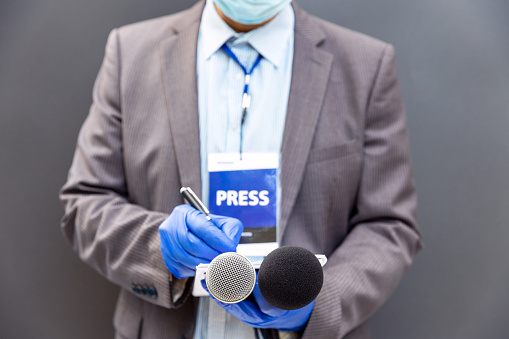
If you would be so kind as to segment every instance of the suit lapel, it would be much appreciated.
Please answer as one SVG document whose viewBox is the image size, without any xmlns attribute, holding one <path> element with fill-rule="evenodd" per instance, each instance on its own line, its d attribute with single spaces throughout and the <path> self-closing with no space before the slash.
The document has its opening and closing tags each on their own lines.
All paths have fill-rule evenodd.
<svg viewBox="0 0 509 339">
<path fill-rule="evenodd" d="M 201 174 L 198 107 L 197 92 L 196 69 L 197 44 L 200 20 L 204 2 L 201 2 L 191 8 L 181 21 L 176 22 L 174 28 L 178 33 L 161 42 L 160 49 L 166 100 L 170 123 L 171 133 L 175 149 L 180 178 L 182 186 L 190 186 L 197 195 L 201 196 Z"/>
<path fill-rule="evenodd" d="M 295 19 L 294 56 L 291 85 L 282 145 L 281 176 L 282 197 L 279 228 L 280 240 L 281 242 L 291 212 L 295 203 L 302 181 L 309 152 L 326 90 L 333 58 L 331 53 L 321 50 L 318 46 L 324 39 L 324 34 L 309 21 L 309 16 L 294 3 Z"/>
</svg>

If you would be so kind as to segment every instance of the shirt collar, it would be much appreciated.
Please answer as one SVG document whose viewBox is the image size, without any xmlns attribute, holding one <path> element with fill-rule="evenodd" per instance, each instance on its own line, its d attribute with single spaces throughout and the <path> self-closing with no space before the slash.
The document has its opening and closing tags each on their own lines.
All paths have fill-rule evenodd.
<svg viewBox="0 0 509 339">
<path fill-rule="evenodd" d="M 233 38 L 232 46 L 244 43 L 248 43 L 259 53 L 276 67 L 284 60 L 288 39 L 293 37 L 295 18 L 292 6 L 289 3 L 275 18 L 265 25 L 246 33 L 237 33 L 222 20 L 215 8 L 212 0 L 207 0 L 201 20 L 200 31 L 204 58 L 208 59 L 221 48 L 224 43 Z"/>
</svg>

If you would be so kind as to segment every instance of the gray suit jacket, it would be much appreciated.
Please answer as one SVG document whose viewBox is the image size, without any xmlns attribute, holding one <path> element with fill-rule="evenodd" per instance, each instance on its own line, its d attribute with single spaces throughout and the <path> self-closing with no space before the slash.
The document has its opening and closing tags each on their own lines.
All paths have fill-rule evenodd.
<svg viewBox="0 0 509 339">
<path fill-rule="evenodd" d="M 304 334 L 304 338 L 369 338 L 368 319 L 394 290 L 422 243 L 416 224 L 416 196 L 411 167 L 405 114 L 398 83 L 392 46 L 309 15 L 294 4 L 296 22 L 293 72 L 282 149 L 281 177 L 282 193 L 280 224 L 280 244 L 302 246 L 313 252 L 326 254 L 329 260 L 324 269 L 324 284 Z M 189 186 L 201 193 L 196 67 L 196 47 L 203 2 L 199 2 L 188 11 L 115 29 L 109 37 L 104 60 L 93 91 L 93 105 L 80 133 L 76 151 L 68 179 L 60 194 L 66 211 L 62 223 L 63 233 L 80 257 L 109 280 L 122 288 L 114 318 L 117 338 L 192 338 L 197 305 L 190 293 L 191 280 L 180 281 L 173 277 L 165 266 L 160 253 L 158 227 L 176 206 L 183 203 L 179 190 L 181 186 Z"/>
</svg>

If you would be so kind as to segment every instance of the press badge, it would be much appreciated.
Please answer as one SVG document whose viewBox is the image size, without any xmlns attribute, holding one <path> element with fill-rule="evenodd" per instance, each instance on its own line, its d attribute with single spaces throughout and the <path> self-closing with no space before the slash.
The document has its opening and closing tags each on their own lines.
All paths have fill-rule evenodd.
<svg viewBox="0 0 509 339">
<path fill-rule="evenodd" d="M 211 213 L 236 218 L 242 221 L 244 228 L 237 251 L 239 253 L 250 257 L 265 256 L 277 247 L 277 170 L 279 163 L 279 153 L 242 153 L 242 161 L 238 153 L 211 153 L 208 157 L 209 183 L 209 209 Z"/>
</svg>

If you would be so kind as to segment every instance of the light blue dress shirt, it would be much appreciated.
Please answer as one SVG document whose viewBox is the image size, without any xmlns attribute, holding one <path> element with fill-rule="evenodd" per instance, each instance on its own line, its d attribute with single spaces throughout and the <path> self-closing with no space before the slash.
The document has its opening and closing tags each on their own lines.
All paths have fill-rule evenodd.
<svg viewBox="0 0 509 339">
<path fill-rule="evenodd" d="M 294 45 L 294 31 L 295 19 L 293 9 L 289 3 L 275 18 L 265 25 L 247 33 L 236 33 L 221 19 L 211 0 L 207 0 L 202 17 L 197 48 L 197 73 L 200 137 L 202 185 L 202 199 L 208 206 L 209 175 L 207 158 L 209 153 L 232 153 L 239 152 L 240 144 L 240 124 L 242 112 L 242 101 L 244 85 L 244 73 L 241 67 L 220 48 L 225 42 L 245 67 L 249 70 L 260 53 L 264 57 L 252 73 L 249 89 L 251 102 L 243 128 L 243 153 L 280 153 L 291 81 Z M 223 309 L 208 298 L 201 298 L 195 332 L 195 339 L 214 338 L 255 338 L 255 332 L 252 328 L 226 313 Z"/>
</svg>

